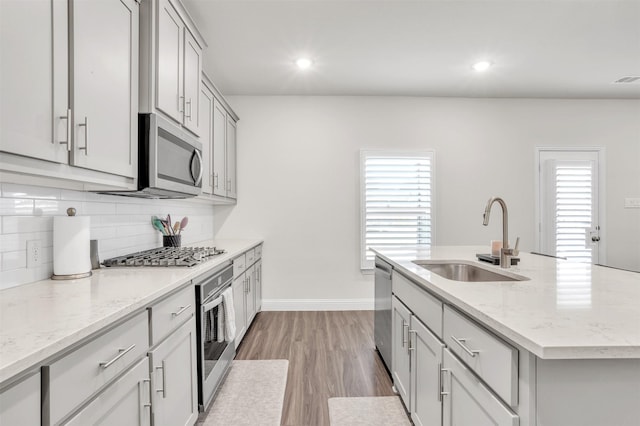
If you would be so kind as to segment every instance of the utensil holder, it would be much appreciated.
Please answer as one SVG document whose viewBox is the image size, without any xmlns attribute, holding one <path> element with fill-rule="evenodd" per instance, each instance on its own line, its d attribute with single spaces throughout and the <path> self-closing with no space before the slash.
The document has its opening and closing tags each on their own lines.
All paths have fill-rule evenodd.
<svg viewBox="0 0 640 426">
<path fill-rule="evenodd" d="M 181 235 L 166 235 L 164 236 L 163 237 L 163 247 L 181 247 Z"/>
</svg>

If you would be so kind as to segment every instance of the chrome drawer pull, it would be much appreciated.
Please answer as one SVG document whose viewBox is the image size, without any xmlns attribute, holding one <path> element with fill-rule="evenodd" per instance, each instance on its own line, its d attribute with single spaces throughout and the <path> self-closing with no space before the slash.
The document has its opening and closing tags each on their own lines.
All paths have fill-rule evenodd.
<svg viewBox="0 0 640 426">
<path fill-rule="evenodd" d="M 467 347 L 464 343 L 466 342 L 466 338 L 457 338 L 452 335 L 451 334 L 451 339 L 461 347 L 466 353 L 472 357 L 475 357 L 477 353 L 478 354 L 481 352 L 477 350 L 472 350 Z"/>
<path fill-rule="evenodd" d="M 106 369 L 133 349 L 135 348 L 136 344 L 132 344 L 131 346 L 125 349 L 119 349 L 119 354 L 111 360 L 107 362 L 100 362 L 99 365 L 104 369 Z"/>
<path fill-rule="evenodd" d="M 163 383 L 162 385 L 162 389 L 156 389 L 156 392 L 161 392 L 163 398 L 166 398 L 166 373 L 165 361 L 163 360 L 161 366 L 154 367 L 158 370 L 162 370 L 162 379 Z"/>
<path fill-rule="evenodd" d="M 183 313 L 184 312 L 192 306 L 190 303 L 189 305 L 182 307 L 176 312 L 172 312 L 172 317 L 176 317 Z"/>
<path fill-rule="evenodd" d="M 442 368 L 442 363 L 438 364 L 438 393 L 439 397 L 438 398 L 441 402 L 444 396 L 448 396 L 451 392 L 445 392 L 444 389 L 444 383 L 442 380 L 442 374 L 450 371 L 450 369 Z"/>
</svg>

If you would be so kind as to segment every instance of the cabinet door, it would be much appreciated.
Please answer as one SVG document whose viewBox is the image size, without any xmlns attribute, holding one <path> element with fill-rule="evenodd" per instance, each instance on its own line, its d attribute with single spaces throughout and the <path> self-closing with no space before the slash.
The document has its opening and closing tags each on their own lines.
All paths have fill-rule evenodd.
<svg viewBox="0 0 640 426">
<path fill-rule="evenodd" d="M 41 377 L 39 373 L 36 373 L 24 380 L 0 393 L 0 425 L 39 426 L 41 421 Z"/>
<path fill-rule="evenodd" d="M 443 426 L 459 425 L 496 426 L 519 426 L 519 417 L 514 413 L 489 391 L 481 381 L 452 354 L 448 349 L 444 349 L 443 362 L 445 371 L 444 378 L 444 391 L 448 394 L 443 395 Z"/>
<path fill-rule="evenodd" d="M 236 163 L 237 148 L 236 131 L 236 124 L 232 117 L 227 116 L 226 135 L 226 171 L 227 189 L 226 193 L 227 197 L 235 199 L 237 198 L 237 186 Z"/>
<path fill-rule="evenodd" d="M 152 394 L 152 405 L 154 420 L 154 426 L 192 425 L 196 422 L 198 414 L 197 402 L 196 343 L 195 317 L 192 317 L 162 343 L 149 353 L 152 365 L 152 373 L 154 388 Z"/>
<path fill-rule="evenodd" d="M 215 100 L 213 114 L 213 173 L 214 177 L 213 184 L 213 194 L 221 196 L 226 196 L 226 173 L 225 169 L 226 165 L 226 129 L 227 123 L 226 112 L 218 100 Z"/>
<path fill-rule="evenodd" d="M 212 150 L 213 138 L 213 121 L 214 99 L 213 94 L 203 83 L 200 98 L 200 106 L 198 110 L 200 127 L 200 142 L 202 143 L 203 169 L 202 192 L 206 194 L 213 194 L 214 173 L 213 168 L 213 154 Z"/>
<path fill-rule="evenodd" d="M 262 260 L 257 260 L 255 267 L 255 289 L 256 309 L 256 313 L 261 311 L 262 301 Z"/>
<path fill-rule="evenodd" d="M 242 274 L 235 278 L 232 285 L 233 293 L 234 305 L 236 324 L 236 331 L 235 344 L 237 349 L 246 331 L 247 326 L 246 322 L 245 293 L 245 274 Z"/>
<path fill-rule="evenodd" d="M 256 286 L 255 279 L 255 264 L 249 268 L 245 274 L 246 278 L 246 291 L 245 295 L 246 303 L 246 318 L 247 328 L 249 327 L 255 316 L 256 311 L 255 286 Z"/>
<path fill-rule="evenodd" d="M 199 121 L 200 116 L 198 112 L 200 103 L 199 103 L 202 69 L 202 50 L 189 31 L 185 27 L 184 32 L 184 95 L 185 99 L 184 116 L 184 126 L 195 134 L 200 136 L 200 129 L 201 125 Z"/>
<path fill-rule="evenodd" d="M 65 424 L 69 426 L 100 425 L 150 425 L 150 395 L 149 362 L 146 356 L 130 370 L 110 385 L 96 397 L 93 401 L 74 416 Z"/>
<path fill-rule="evenodd" d="M 392 362 L 392 376 L 394 384 L 407 409 L 411 412 L 410 399 L 410 354 L 408 336 L 409 332 L 411 314 L 409 310 L 394 296 L 392 300 L 392 325 L 393 329 L 392 334 L 392 345 L 393 349 Z"/>
<path fill-rule="evenodd" d="M 442 423 L 441 382 L 442 352 L 445 345 L 423 324 L 416 317 L 412 315 L 410 327 L 411 363 L 410 397 L 411 415 L 414 425 L 439 425 Z"/>
<path fill-rule="evenodd" d="M 177 12 L 168 0 L 160 0 L 158 6 L 157 44 L 156 85 L 156 107 L 181 124 L 183 120 L 184 102 L 183 83 L 184 57 L 183 53 L 184 45 L 184 25 Z"/>
<path fill-rule="evenodd" d="M 21 155 L 62 163 L 68 163 L 68 143 L 70 136 L 68 110 L 68 18 L 67 0 L 1 0 L 0 5 L 0 61 L 2 68 L 0 75 L 0 150 Z"/>
<path fill-rule="evenodd" d="M 137 133 L 138 37 L 139 7 L 135 0 L 102 1 L 75 1 L 71 3 L 73 16 L 72 41 L 73 46 L 72 93 L 74 121 L 72 165 L 134 178 L 137 171 Z"/>
</svg>

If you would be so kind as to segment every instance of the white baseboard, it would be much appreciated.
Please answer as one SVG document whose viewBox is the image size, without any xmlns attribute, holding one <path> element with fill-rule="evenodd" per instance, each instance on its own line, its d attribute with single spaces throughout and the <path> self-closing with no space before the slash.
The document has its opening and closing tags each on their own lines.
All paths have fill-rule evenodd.
<svg viewBox="0 0 640 426">
<path fill-rule="evenodd" d="M 262 311 L 335 311 L 358 310 L 374 310 L 374 298 L 366 298 L 364 299 L 263 299 L 262 304 Z"/>
</svg>

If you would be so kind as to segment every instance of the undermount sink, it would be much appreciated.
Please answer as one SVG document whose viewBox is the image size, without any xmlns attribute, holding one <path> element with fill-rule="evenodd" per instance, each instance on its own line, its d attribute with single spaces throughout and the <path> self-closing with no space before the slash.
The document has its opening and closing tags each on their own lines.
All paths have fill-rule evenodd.
<svg viewBox="0 0 640 426">
<path fill-rule="evenodd" d="M 461 261 L 442 261 L 414 260 L 413 263 L 449 280 L 469 282 L 482 282 L 505 281 L 524 281 L 530 279 L 526 277 L 511 273 L 498 272 L 486 269 L 471 262 Z"/>
</svg>

